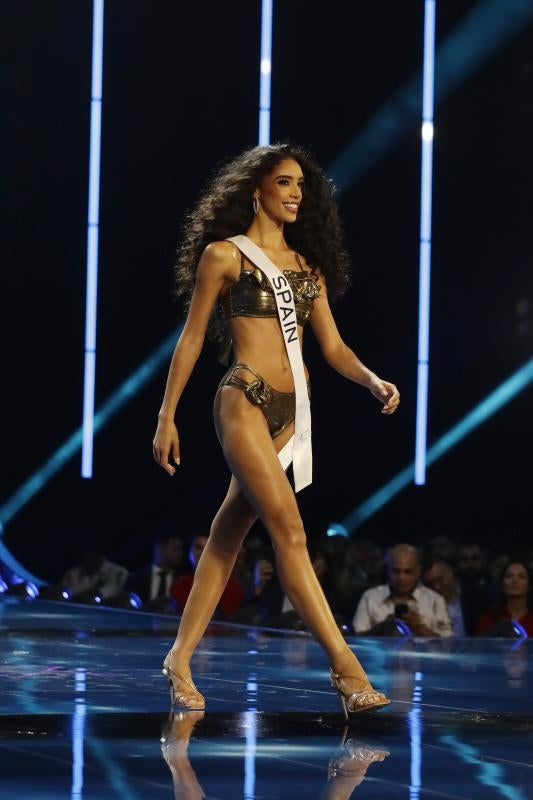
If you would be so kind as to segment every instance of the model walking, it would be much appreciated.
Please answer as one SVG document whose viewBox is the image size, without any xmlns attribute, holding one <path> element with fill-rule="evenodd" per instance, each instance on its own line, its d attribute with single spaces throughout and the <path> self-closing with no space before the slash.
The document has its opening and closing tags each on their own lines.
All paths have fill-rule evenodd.
<svg viewBox="0 0 533 800">
<path fill-rule="evenodd" d="M 348 282 L 348 258 L 342 246 L 341 229 L 331 184 L 312 158 L 299 147 L 281 145 L 251 148 L 219 171 L 188 219 L 176 268 L 178 291 L 188 302 L 187 318 L 172 359 L 153 444 L 154 459 L 171 476 L 180 462 L 178 433 L 174 421 L 176 407 L 203 346 L 206 330 L 219 341 L 223 357 L 233 348 L 233 360 L 215 395 L 214 417 L 217 434 L 232 475 L 226 496 L 212 524 L 208 542 L 197 567 L 193 586 L 182 616 L 176 640 L 162 667 L 171 685 L 172 704 L 187 709 L 204 709 L 204 699 L 193 683 L 189 664 L 194 651 L 202 637 L 233 568 L 239 550 L 252 524 L 259 517 L 272 538 L 280 581 L 298 614 L 329 656 L 331 685 L 337 690 L 346 715 L 388 704 L 386 697 L 373 689 L 362 667 L 339 631 L 308 557 L 304 527 L 285 469 L 292 459 L 297 491 L 311 481 L 310 424 L 307 371 L 302 363 L 301 348 L 304 324 L 308 319 L 327 362 L 343 376 L 367 388 L 382 403 L 381 414 L 393 414 L 399 403 L 398 389 L 369 370 L 341 339 L 327 299 L 344 293 Z"/>
</svg>

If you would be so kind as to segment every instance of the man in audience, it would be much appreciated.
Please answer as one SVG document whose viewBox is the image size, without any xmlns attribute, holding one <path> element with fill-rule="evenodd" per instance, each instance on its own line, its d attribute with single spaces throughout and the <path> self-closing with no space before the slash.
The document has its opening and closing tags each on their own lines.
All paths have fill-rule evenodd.
<svg viewBox="0 0 533 800">
<path fill-rule="evenodd" d="M 394 635 L 395 619 L 401 620 L 414 635 L 423 637 L 444 636 L 452 635 L 451 624 L 444 600 L 439 594 L 419 583 L 421 569 L 418 553 L 413 546 L 400 543 L 387 552 L 385 560 L 388 583 L 367 590 L 362 596 L 357 607 L 353 621 L 353 628 L 357 634 L 380 635 Z"/>
<path fill-rule="evenodd" d="M 285 595 L 276 572 L 274 552 L 271 545 L 267 544 L 256 554 L 257 558 L 253 572 L 253 584 L 246 595 L 245 605 L 230 619 L 235 622 L 296 630 L 304 630 L 305 626 L 293 606 L 289 598 Z M 327 549 L 319 538 L 308 541 L 308 551 L 314 571 L 323 590 L 339 627 L 348 629 L 348 621 L 337 611 L 338 607 L 337 599 L 338 593 L 331 568 L 331 560 Z"/>
<path fill-rule="evenodd" d="M 486 592 L 479 590 L 473 589 L 466 583 L 463 587 L 458 580 L 451 565 L 442 560 L 432 559 L 424 566 L 423 577 L 424 583 L 443 597 L 446 603 L 454 634 L 459 636 L 474 635 L 478 621 L 486 605 Z"/>
<path fill-rule="evenodd" d="M 125 585 L 125 591 L 137 593 L 143 604 L 143 610 L 162 611 L 167 610 L 170 587 L 175 577 L 183 572 L 184 551 L 182 539 L 172 530 L 167 529 L 159 532 L 154 536 L 152 563 L 138 571 L 129 575 Z"/>
<path fill-rule="evenodd" d="M 107 560 L 102 552 L 92 549 L 83 553 L 79 564 L 67 570 L 61 580 L 61 585 L 72 593 L 73 599 L 79 602 L 91 601 L 96 594 L 105 599 L 110 598 L 120 593 L 123 588 L 129 572 L 123 567 Z"/>
<path fill-rule="evenodd" d="M 384 555 L 383 550 L 372 536 L 362 536 L 352 540 L 340 559 L 333 560 L 333 566 L 338 597 L 338 610 L 351 619 L 358 601 L 366 589 L 382 584 L 384 577 Z"/>
<path fill-rule="evenodd" d="M 486 573 L 487 558 L 486 553 L 479 544 L 470 542 L 461 544 L 458 551 L 457 568 L 458 576 L 463 586 L 468 584 L 471 588 L 487 586 Z"/>
<path fill-rule="evenodd" d="M 443 532 L 433 534 L 428 538 L 427 543 L 429 550 L 429 557 L 450 564 L 454 564 L 457 557 L 457 544 L 452 536 Z"/>
</svg>

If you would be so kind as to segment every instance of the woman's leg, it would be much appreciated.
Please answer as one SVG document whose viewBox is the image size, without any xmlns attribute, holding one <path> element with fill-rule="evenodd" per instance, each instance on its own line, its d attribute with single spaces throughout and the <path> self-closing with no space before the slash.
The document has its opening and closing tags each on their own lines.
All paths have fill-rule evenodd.
<svg viewBox="0 0 533 800">
<path fill-rule="evenodd" d="M 227 494 L 212 523 L 207 544 L 200 558 L 195 574 L 194 582 L 182 615 L 176 639 L 173 647 L 172 666 L 178 673 L 187 677 L 190 673 L 189 664 L 193 653 L 201 639 L 214 612 L 234 567 L 238 553 L 249 530 L 257 518 L 257 514 L 243 493 L 236 479 L 232 476 Z M 234 393 L 244 400 L 243 410 L 251 410 L 253 418 L 259 414 L 259 420 L 268 435 L 268 428 L 262 412 L 250 404 L 241 391 L 230 388 L 230 393 Z M 287 429 L 272 442 L 269 436 L 270 445 L 278 453 L 292 436 L 292 432 Z M 217 422 L 220 418 L 221 393 L 227 394 L 228 390 L 224 389 L 217 397 L 215 405 Z M 223 434 L 221 426 L 217 425 L 221 443 Z"/>
<path fill-rule="evenodd" d="M 188 675 L 191 656 L 199 643 L 214 612 L 233 569 L 238 553 L 247 534 L 257 516 L 247 499 L 243 495 L 235 478 L 232 476 L 227 494 L 213 521 L 207 543 L 197 565 L 193 585 L 182 614 L 176 640 L 173 646 L 172 666 L 179 674 Z"/>
<path fill-rule="evenodd" d="M 297 612 L 310 631 L 327 652 L 334 671 L 362 679 L 365 672 L 345 641 L 334 619 L 308 555 L 305 534 L 294 492 L 275 452 L 282 443 L 270 438 L 264 416 L 258 408 L 250 404 L 239 390 L 226 386 L 222 391 L 216 418 L 218 432 L 226 459 L 242 492 L 267 529 L 275 549 L 278 574 L 283 587 Z M 288 430 L 282 435 L 285 442 L 290 436 L 292 431 Z M 362 687 L 359 683 L 352 691 L 360 691 Z"/>
</svg>

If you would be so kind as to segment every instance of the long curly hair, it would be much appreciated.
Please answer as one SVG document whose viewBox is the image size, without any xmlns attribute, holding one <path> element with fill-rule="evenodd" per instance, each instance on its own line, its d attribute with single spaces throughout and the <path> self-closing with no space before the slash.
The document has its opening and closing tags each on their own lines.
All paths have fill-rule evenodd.
<svg viewBox="0 0 533 800">
<path fill-rule="evenodd" d="M 319 268 L 326 277 L 329 297 L 333 300 L 344 294 L 349 284 L 350 261 L 343 244 L 342 229 L 334 196 L 334 185 L 315 161 L 314 157 L 301 147 L 286 142 L 267 146 L 259 146 L 249 149 L 219 168 L 211 179 L 196 205 L 185 217 L 175 263 L 176 295 L 184 301 L 184 308 L 187 313 L 194 287 L 197 266 L 203 251 L 209 243 L 244 233 L 249 227 L 253 218 L 252 202 L 254 190 L 261 185 L 262 179 L 271 173 L 280 162 L 289 158 L 294 159 L 300 166 L 304 175 L 304 189 L 297 220 L 284 226 L 285 239 L 294 250 L 303 255 L 312 269 Z M 221 305 L 217 303 L 208 326 L 208 336 L 220 344 L 227 336 L 227 326 L 223 317 Z"/>
</svg>

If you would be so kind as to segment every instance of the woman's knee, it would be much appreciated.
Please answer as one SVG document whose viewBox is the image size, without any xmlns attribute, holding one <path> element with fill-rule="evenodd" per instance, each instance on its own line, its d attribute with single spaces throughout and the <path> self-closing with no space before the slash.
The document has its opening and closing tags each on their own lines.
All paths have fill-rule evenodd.
<svg viewBox="0 0 533 800">
<path fill-rule="evenodd" d="M 305 549 L 306 545 L 306 536 L 301 516 L 297 510 L 288 510 L 285 508 L 278 508 L 267 516 L 263 521 L 268 530 L 275 548 L 279 551 L 287 548 L 292 550 L 300 548 Z"/>
<path fill-rule="evenodd" d="M 213 522 L 210 538 L 219 548 L 235 550 L 241 546 L 250 528 L 257 518 L 256 513 L 243 495 L 239 493 L 226 499 L 220 508 Z"/>
</svg>

